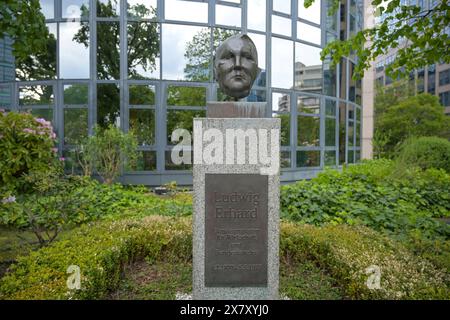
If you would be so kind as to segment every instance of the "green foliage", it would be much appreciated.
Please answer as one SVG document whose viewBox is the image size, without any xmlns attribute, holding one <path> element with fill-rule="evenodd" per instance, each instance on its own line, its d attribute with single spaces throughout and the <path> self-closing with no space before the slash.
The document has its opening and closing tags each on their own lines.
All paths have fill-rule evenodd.
<svg viewBox="0 0 450 320">
<path fill-rule="evenodd" d="M 27 187 L 21 176 L 32 171 L 40 171 L 44 172 L 52 167 L 57 160 L 55 144 L 56 136 L 50 123 L 40 118 L 34 118 L 30 113 L 4 112 L 0 112 L 0 185 L 5 186 L 9 189 L 26 189 Z"/>
<path fill-rule="evenodd" d="M 112 184 L 115 178 L 119 176 L 125 164 L 132 166 L 137 157 L 137 138 L 131 133 L 125 133 L 113 125 L 105 129 L 96 126 L 94 135 L 87 138 L 76 151 L 79 160 L 84 172 L 89 174 L 94 167 L 96 172 L 100 175 L 105 183 Z"/>
<path fill-rule="evenodd" d="M 435 239 L 448 239 L 450 232 L 449 226 L 439 222 L 434 218 L 450 216 L 450 197 L 447 190 L 450 190 L 450 176 L 442 171 L 431 169 L 424 172 L 413 168 L 407 171 L 401 179 L 394 178 L 395 163 L 388 160 L 364 161 L 362 164 L 344 168 L 342 172 L 335 170 L 328 169 L 310 181 L 300 181 L 294 184 L 283 186 L 281 190 L 281 214 L 283 218 L 315 225 L 335 224 L 364 225 L 387 234 L 404 239 L 419 235 L 424 238 Z"/>
<path fill-rule="evenodd" d="M 333 58 L 333 63 L 338 63 L 343 56 L 349 56 L 353 50 L 358 57 L 358 61 L 355 68 L 355 77 L 361 77 L 364 71 L 370 67 L 370 63 L 377 57 L 392 49 L 398 49 L 394 62 L 386 67 L 386 73 L 395 79 L 400 75 L 406 75 L 419 68 L 440 61 L 444 63 L 450 63 L 450 55 L 448 50 L 441 50 L 450 46 L 450 37 L 444 32 L 436 32 L 436 30 L 444 30 L 450 23 L 450 7 L 447 1 L 438 1 L 435 6 L 428 9 L 424 9 L 417 5 L 400 5 L 400 0 L 373 0 L 372 4 L 376 15 L 383 15 L 384 19 L 381 23 L 358 32 L 344 41 L 337 40 L 328 44 L 321 54 L 323 60 L 330 54 Z M 337 0 L 334 0 L 333 10 L 335 11 Z"/>
<path fill-rule="evenodd" d="M 283 259 L 298 261 L 311 260 L 327 270 L 344 291 L 349 298 L 354 299 L 449 299 L 449 275 L 443 270 L 437 268 L 427 260 L 415 256 L 403 245 L 372 230 L 362 227 L 352 227 L 343 225 L 319 227 L 289 223 L 284 223 L 281 229 L 281 235 L 280 249 Z M 369 267 L 378 267 L 380 271 L 380 289 L 370 289 L 367 285 L 369 276 L 374 275 L 370 271 Z"/>
<path fill-rule="evenodd" d="M 24 257 L 20 257 L 9 273 L 0 280 L 0 299 L 102 299 L 121 284 L 121 276 L 125 266 L 144 258 L 153 265 L 160 262 L 187 263 L 192 261 L 192 220 L 188 218 L 167 218 L 153 216 L 140 220 L 124 220 L 86 225 L 66 235 L 64 239 Z M 324 227 L 304 226 L 293 223 L 281 223 L 280 255 L 283 263 L 296 262 L 307 260 L 317 264 L 332 275 L 337 285 L 343 289 L 350 299 L 436 299 L 448 298 L 448 276 L 425 260 L 413 256 L 408 250 L 398 243 L 365 228 L 354 228 L 346 226 L 332 226 Z M 366 285 L 367 276 L 366 269 L 374 264 L 381 268 L 381 290 L 369 290 Z M 80 266 L 81 276 L 81 290 L 69 290 L 65 284 L 69 275 L 65 272 L 70 265 Z"/>
<path fill-rule="evenodd" d="M 446 139 L 435 137 L 421 137 L 417 138 L 411 138 L 404 142 L 400 148 L 400 153 L 398 159 L 397 157 L 398 168 L 408 168 L 413 166 L 417 166 L 423 170 L 433 168 L 446 170 L 445 171 L 450 174 L 450 142 Z"/>
<path fill-rule="evenodd" d="M 376 132 L 379 134 L 384 134 L 387 141 L 383 147 L 382 153 L 393 158 L 396 149 L 401 143 L 410 137 L 429 136 L 437 136 L 449 138 L 450 118 L 446 117 L 443 111 L 443 107 L 439 103 L 438 98 L 429 94 L 420 94 L 420 95 L 409 97 L 392 106 L 388 107 L 384 112 L 377 114 L 375 125 Z"/>
</svg>

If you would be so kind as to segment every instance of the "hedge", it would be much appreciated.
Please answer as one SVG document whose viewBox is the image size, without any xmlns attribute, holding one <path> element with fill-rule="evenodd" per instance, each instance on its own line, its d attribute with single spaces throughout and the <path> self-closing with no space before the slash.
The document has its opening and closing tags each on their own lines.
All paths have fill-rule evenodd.
<svg viewBox="0 0 450 320">
<path fill-rule="evenodd" d="M 57 243 L 20 258 L 7 275 L 0 280 L 0 299 L 102 299 L 112 290 L 117 288 L 124 266 L 144 257 L 156 262 L 161 259 L 191 261 L 192 241 L 191 218 L 175 218 L 156 216 L 152 216 L 139 220 L 105 221 L 81 227 Z M 428 262 L 415 256 L 400 244 L 364 227 L 336 226 L 319 227 L 282 222 L 281 229 L 280 253 L 282 264 L 294 259 L 300 262 L 306 259 L 312 260 L 327 270 L 336 280 L 348 297 L 359 299 L 446 299 L 450 298 L 448 275 Z M 366 285 L 367 276 L 364 271 L 373 264 L 381 267 L 381 290 L 369 290 Z M 66 284 L 67 277 L 66 270 L 69 265 L 79 265 L 81 272 L 81 290 L 68 290 Z"/>
</svg>

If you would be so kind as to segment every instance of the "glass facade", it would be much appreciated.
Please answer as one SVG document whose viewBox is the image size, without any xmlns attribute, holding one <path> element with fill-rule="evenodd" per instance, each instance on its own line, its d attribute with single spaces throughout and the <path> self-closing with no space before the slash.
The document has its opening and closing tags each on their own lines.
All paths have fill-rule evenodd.
<svg viewBox="0 0 450 320">
<path fill-rule="evenodd" d="M 93 132 L 94 125 L 105 126 L 114 124 L 126 131 L 133 131 L 138 139 L 139 161 L 133 168 L 126 168 L 123 182 L 157 185 L 172 181 L 189 185 L 192 181 L 191 165 L 174 165 L 170 156 L 175 143 L 170 140 L 173 129 L 182 128 L 192 131 L 192 118 L 205 116 L 206 102 L 226 99 L 213 79 L 212 58 L 218 45 L 229 36 L 238 32 L 247 33 L 257 45 L 259 66 L 262 70 L 246 100 L 267 102 L 267 115 L 282 118 L 281 146 L 282 181 L 292 181 L 310 177 L 327 166 L 337 166 L 358 161 L 361 147 L 361 82 L 352 78 L 356 56 L 344 57 L 339 65 L 332 67 L 328 56 L 323 62 L 320 58 L 321 50 L 329 41 L 350 36 L 362 28 L 363 4 L 361 0 L 343 0 L 335 15 L 328 15 L 328 9 L 334 0 L 317 0 L 306 10 L 303 0 L 104 0 L 41 0 L 42 11 L 48 27 L 48 49 L 45 54 L 16 62 L 11 55 L 11 43 L 5 39 L 0 42 L 0 103 L 2 108 L 14 110 L 27 110 L 52 121 L 58 136 L 60 153 L 70 157 L 70 151 L 76 147 L 79 139 Z"/>
</svg>

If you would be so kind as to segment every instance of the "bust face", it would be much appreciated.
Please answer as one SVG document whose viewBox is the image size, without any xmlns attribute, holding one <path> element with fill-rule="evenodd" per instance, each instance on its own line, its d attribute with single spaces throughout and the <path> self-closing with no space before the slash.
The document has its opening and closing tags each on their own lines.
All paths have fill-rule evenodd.
<svg viewBox="0 0 450 320">
<path fill-rule="evenodd" d="M 248 96 L 251 88 L 259 72 L 257 61 L 257 52 L 255 46 L 248 36 L 240 34 L 229 38 L 218 47 L 214 60 L 215 77 L 224 93 L 232 97 L 239 99 Z"/>
</svg>

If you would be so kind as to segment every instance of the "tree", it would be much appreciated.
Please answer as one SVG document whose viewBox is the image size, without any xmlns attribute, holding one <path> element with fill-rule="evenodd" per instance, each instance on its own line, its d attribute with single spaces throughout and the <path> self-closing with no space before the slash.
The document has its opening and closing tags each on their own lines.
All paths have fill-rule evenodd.
<svg viewBox="0 0 450 320">
<path fill-rule="evenodd" d="M 341 57 L 350 55 L 353 51 L 358 58 L 355 70 L 355 78 L 361 77 L 364 71 L 370 67 L 370 62 L 390 49 L 398 49 L 394 62 L 386 67 L 386 74 L 392 77 L 404 76 L 417 69 L 437 62 L 450 63 L 450 37 L 444 32 L 450 24 L 450 7 L 447 1 L 437 1 L 435 5 L 428 9 L 424 9 L 417 5 L 403 5 L 400 0 L 373 0 L 372 3 L 378 15 L 383 15 L 383 21 L 374 27 L 365 29 L 358 32 L 345 41 L 336 40 L 328 44 L 321 53 L 322 61 L 328 55 L 332 56 L 333 65 L 338 63 Z M 338 8 L 340 0 L 332 0 L 333 4 L 328 15 L 334 14 Z M 316 0 L 305 0 L 304 6 L 308 7 Z M 371 44 L 364 48 L 364 44 L 369 42 Z"/>
<path fill-rule="evenodd" d="M 402 142 L 411 137 L 430 136 L 437 136 L 445 138 L 450 138 L 450 133 L 448 129 L 450 126 L 450 118 L 443 113 L 443 107 L 440 105 L 437 97 L 429 94 L 418 94 L 420 95 L 410 97 L 389 108 L 382 114 L 378 118 L 376 124 L 376 131 L 384 134 L 387 136 L 384 148 L 388 155 L 393 155 L 396 149 Z"/>
</svg>

